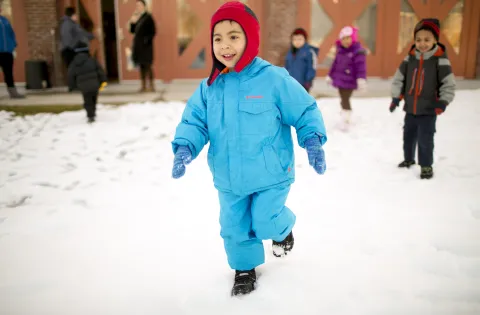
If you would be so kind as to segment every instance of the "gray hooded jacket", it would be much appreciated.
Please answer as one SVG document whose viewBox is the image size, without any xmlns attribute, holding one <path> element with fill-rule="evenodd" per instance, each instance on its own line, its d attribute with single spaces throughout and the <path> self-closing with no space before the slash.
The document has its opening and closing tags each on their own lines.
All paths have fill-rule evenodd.
<svg viewBox="0 0 480 315">
<path fill-rule="evenodd" d="M 394 76 L 392 84 L 392 98 L 405 99 L 405 104 L 404 109 L 407 113 L 417 115 L 435 115 L 435 108 L 439 103 L 446 106 L 453 101 L 455 94 L 455 87 L 456 85 L 450 62 L 447 56 L 445 46 L 439 43 L 436 47 L 426 53 L 421 53 L 413 46 L 409 53 L 402 62 Z"/>
<path fill-rule="evenodd" d="M 77 23 L 67 16 L 63 16 L 60 22 L 60 41 L 61 45 L 60 49 L 63 50 L 68 48 L 73 50 L 79 42 L 83 42 L 87 44 L 90 40 L 94 39 L 94 35 L 90 33 L 85 30 Z"/>
</svg>

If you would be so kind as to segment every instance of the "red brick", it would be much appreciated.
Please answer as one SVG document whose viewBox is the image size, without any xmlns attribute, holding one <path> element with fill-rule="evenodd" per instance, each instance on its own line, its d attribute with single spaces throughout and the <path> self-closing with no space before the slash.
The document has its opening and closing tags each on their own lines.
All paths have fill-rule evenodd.
<svg viewBox="0 0 480 315">
<path fill-rule="evenodd" d="M 27 18 L 28 36 L 28 43 L 30 59 L 40 59 L 45 60 L 51 65 L 53 58 L 53 46 L 54 40 L 50 30 L 56 29 L 58 21 L 57 22 L 56 1 L 54 0 L 24 0 Z"/>
</svg>

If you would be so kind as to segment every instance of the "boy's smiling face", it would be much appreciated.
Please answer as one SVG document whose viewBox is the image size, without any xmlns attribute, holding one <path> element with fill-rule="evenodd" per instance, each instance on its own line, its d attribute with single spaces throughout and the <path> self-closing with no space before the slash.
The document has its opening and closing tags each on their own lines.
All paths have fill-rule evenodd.
<svg viewBox="0 0 480 315">
<path fill-rule="evenodd" d="M 419 30 L 415 35 L 415 45 L 416 49 L 420 51 L 422 53 L 424 53 L 432 49 L 436 42 L 435 38 L 431 32 L 427 30 Z"/>
<path fill-rule="evenodd" d="M 213 33 L 213 49 L 215 57 L 228 68 L 234 68 L 244 52 L 246 45 L 246 37 L 244 32 L 240 25 L 237 22 L 225 20 L 220 22 L 215 25 Z"/>
</svg>

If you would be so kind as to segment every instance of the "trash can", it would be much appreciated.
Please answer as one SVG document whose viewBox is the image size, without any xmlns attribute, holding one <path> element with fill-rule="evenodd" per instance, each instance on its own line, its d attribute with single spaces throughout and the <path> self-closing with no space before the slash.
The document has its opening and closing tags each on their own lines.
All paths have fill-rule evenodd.
<svg viewBox="0 0 480 315">
<path fill-rule="evenodd" d="M 26 60 L 25 65 L 26 89 L 37 89 L 52 88 L 49 76 L 48 67 L 47 62 L 43 60 Z"/>
</svg>

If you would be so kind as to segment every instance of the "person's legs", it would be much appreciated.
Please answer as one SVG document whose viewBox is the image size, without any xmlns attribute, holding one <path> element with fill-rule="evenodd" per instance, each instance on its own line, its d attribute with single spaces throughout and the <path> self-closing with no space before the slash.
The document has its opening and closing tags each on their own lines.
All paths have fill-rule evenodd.
<svg viewBox="0 0 480 315">
<path fill-rule="evenodd" d="M 88 92 L 86 93 L 82 93 L 82 94 L 84 101 L 84 107 L 86 111 L 89 121 L 93 121 L 95 117 L 95 113 L 96 103 L 97 93 L 93 92 Z"/>
<path fill-rule="evenodd" d="M 341 128 L 345 130 L 347 130 L 348 129 L 351 122 L 351 115 L 352 109 L 351 111 L 350 97 L 352 96 L 353 90 L 349 89 L 345 89 L 339 88 L 339 94 L 341 99 L 341 103 L 342 111 L 341 109 L 342 124 Z"/>
<path fill-rule="evenodd" d="M 418 131 L 418 151 L 419 165 L 422 167 L 431 167 L 433 164 L 434 138 L 434 135 L 436 131 L 436 120 L 437 116 L 433 115 L 427 115 L 423 116 L 419 116 Z"/>
<path fill-rule="evenodd" d="M 140 70 L 141 82 L 141 87 L 139 91 L 140 92 L 146 92 L 146 82 L 147 70 L 147 66 L 143 64 L 140 64 L 139 66 Z"/>
<path fill-rule="evenodd" d="M 342 109 L 347 111 L 351 111 L 351 106 L 350 99 L 352 95 L 353 91 L 352 89 L 341 89 L 340 87 L 339 92 L 341 100 L 341 105 Z"/>
<path fill-rule="evenodd" d="M 417 119 L 415 115 L 410 114 L 406 114 L 404 120 L 403 135 L 403 139 L 404 161 L 407 162 L 415 162 L 415 155 L 417 143 L 418 130 Z"/>
<path fill-rule="evenodd" d="M 286 185 L 255 193 L 252 196 L 251 213 L 252 211 L 252 229 L 258 239 L 265 240 L 271 239 L 278 242 L 283 241 L 289 234 L 292 230 L 296 220 L 294 213 L 287 207 L 285 205 L 290 189 L 290 185 Z"/>
<path fill-rule="evenodd" d="M 149 64 L 147 70 L 147 75 L 149 79 L 149 81 L 148 81 L 150 86 L 147 90 L 151 92 L 155 91 L 155 85 L 154 78 L 153 65 L 151 64 Z"/>
<path fill-rule="evenodd" d="M 13 64 L 14 60 L 13 55 L 12 53 L 3 52 L 1 53 L 0 54 L 0 62 L 4 76 L 4 80 L 8 88 L 9 87 L 14 87 L 13 70 Z"/>
<path fill-rule="evenodd" d="M 219 192 L 221 237 L 224 239 L 224 245 L 229 265 L 233 269 L 241 271 L 251 270 L 264 263 L 264 250 L 262 241 L 256 237 L 252 229 L 252 216 L 251 212 L 252 196 L 238 196 L 231 193 Z"/>
<path fill-rule="evenodd" d="M 0 53 L 0 65 L 4 74 L 4 80 L 7 86 L 7 88 L 10 98 L 24 98 L 24 95 L 19 94 L 15 86 L 14 81 L 13 72 L 14 58 L 12 53 L 11 53 L 4 52 Z"/>
</svg>

